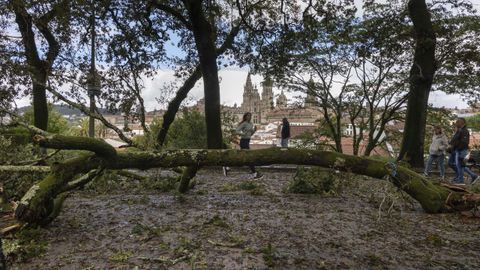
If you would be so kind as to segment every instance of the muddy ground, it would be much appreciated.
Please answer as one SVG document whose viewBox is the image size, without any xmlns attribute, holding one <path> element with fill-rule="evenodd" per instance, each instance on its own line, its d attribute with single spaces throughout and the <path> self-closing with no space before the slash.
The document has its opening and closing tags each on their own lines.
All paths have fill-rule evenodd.
<svg viewBox="0 0 480 270">
<path fill-rule="evenodd" d="M 81 191 L 68 198 L 61 214 L 49 227 L 40 231 L 35 237 L 37 242 L 44 243 L 44 249 L 40 254 L 23 262 L 17 261 L 10 265 L 10 269 L 264 269 L 268 268 L 279 269 L 480 269 L 480 220 L 465 218 L 458 214 L 440 214 L 432 215 L 424 213 L 419 206 L 395 191 L 388 182 L 341 174 L 341 188 L 329 194 L 306 195 L 285 193 L 284 190 L 294 176 L 294 170 L 280 170 L 264 169 L 264 179 L 251 181 L 246 171 L 237 169 L 227 179 L 222 175 L 220 169 L 199 171 L 195 188 L 186 195 L 178 195 L 173 192 L 116 190 L 103 195 L 89 190 Z"/>
</svg>

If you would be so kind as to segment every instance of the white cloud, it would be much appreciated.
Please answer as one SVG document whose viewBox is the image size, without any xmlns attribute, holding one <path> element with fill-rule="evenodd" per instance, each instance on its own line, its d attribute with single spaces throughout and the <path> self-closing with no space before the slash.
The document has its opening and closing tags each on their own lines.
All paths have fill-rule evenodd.
<svg viewBox="0 0 480 270">
<path fill-rule="evenodd" d="M 429 98 L 429 103 L 433 104 L 436 107 L 454 108 L 456 107 L 461 108 L 465 108 L 469 107 L 467 103 L 463 100 L 461 96 L 457 94 L 451 94 L 449 95 L 439 91 L 434 91 L 436 92 L 431 92 Z"/>
<path fill-rule="evenodd" d="M 248 71 L 247 69 L 231 68 L 219 71 L 220 85 L 221 103 L 225 105 L 233 106 L 235 103 L 240 106 L 242 102 L 243 91 Z M 183 83 L 183 79 L 175 78 L 173 70 L 160 70 L 153 79 L 144 79 L 145 88 L 142 94 L 145 102 L 145 106 L 148 111 L 156 109 L 164 109 L 166 105 L 157 103 L 157 98 L 161 98 L 166 93 L 162 93 L 162 89 L 164 85 L 176 82 L 179 86 Z M 430 94 L 429 103 L 431 103 L 436 107 L 457 108 L 467 108 L 468 104 L 464 101 L 460 95 L 448 95 L 442 92 L 437 91 Z M 186 102 L 187 104 L 191 104 L 204 96 L 203 91 L 203 82 L 201 78 L 190 92 Z M 252 83 L 258 87 L 260 95 L 262 91 L 261 82 L 263 81 L 263 77 L 259 75 L 252 75 Z M 31 101 L 31 97 L 26 97 L 21 99 L 16 100 L 17 106 L 21 107 L 30 105 Z M 299 93 L 295 93 L 284 91 L 290 103 L 297 96 L 302 95 Z M 279 94 L 281 90 L 274 85 L 273 91 L 275 95 Z"/>
<path fill-rule="evenodd" d="M 243 90 L 248 72 L 246 69 L 230 68 L 231 69 L 220 70 L 219 73 L 220 85 L 221 103 L 227 105 L 233 106 L 236 102 L 239 106 L 242 101 Z M 153 80 L 145 80 L 145 86 L 146 88 L 142 95 L 145 100 L 145 105 L 148 110 L 158 109 L 164 107 L 157 103 L 156 98 L 162 97 L 161 88 L 176 81 L 180 86 L 184 79 L 179 79 L 173 76 L 173 70 L 162 70 L 155 76 Z M 203 82 L 201 78 L 190 92 L 188 98 L 189 101 L 201 99 L 204 95 Z M 263 80 L 263 77 L 259 75 L 251 75 L 252 83 L 258 87 L 260 95 L 262 90 L 261 84 Z M 274 94 L 279 94 L 281 90 L 275 87 L 273 88 Z M 295 94 L 293 93 L 285 93 L 291 100 Z"/>
<path fill-rule="evenodd" d="M 248 72 L 249 71 L 245 69 L 232 68 L 219 71 L 220 85 L 221 103 L 227 105 L 231 106 L 235 104 L 240 105 L 242 101 L 243 90 Z M 146 88 L 143 94 L 147 110 L 159 109 L 160 107 L 155 98 L 157 98 L 161 96 L 160 88 L 166 83 L 171 83 L 178 79 L 173 76 L 173 71 L 169 70 L 162 70 L 158 74 L 152 81 L 145 81 Z M 442 92 L 435 91 L 430 94 L 429 102 L 438 107 L 455 108 L 453 107 L 465 108 L 469 105 L 458 95 L 448 95 Z M 203 97 L 203 81 L 200 79 L 190 93 L 188 98 L 190 103 Z M 252 75 L 252 83 L 258 87 L 260 95 L 262 90 L 261 83 L 263 81 L 263 77 L 259 75 Z M 286 96 L 291 101 L 301 93 L 293 93 L 285 91 Z M 279 94 L 281 90 L 274 86 L 274 94 Z M 178 82 L 182 83 L 183 81 Z"/>
</svg>

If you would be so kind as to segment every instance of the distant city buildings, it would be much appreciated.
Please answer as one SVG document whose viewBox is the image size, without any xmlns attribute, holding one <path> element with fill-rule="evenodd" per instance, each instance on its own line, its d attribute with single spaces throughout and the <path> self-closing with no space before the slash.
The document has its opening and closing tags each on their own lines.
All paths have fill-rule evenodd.
<svg viewBox="0 0 480 270">
<path fill-rule="evenodd" d="M 468 108 L 460 109 L 456 107 L 453 109 L 451 109 L 451 112 L 458 117 L 468 117 L 473 116 L 480 113 L 480 103 L 476 103 L 478 104 L 473 104 L 472 106 Z"/>
<path fill-rule="evenodd" d="M 261 83 L 262 89 L 261 95 L 257 86 L 252 83 L 251 76 L 249 73 L 245 82 L 241 105 L 227 106 L 223 105 L 221 109 L 223 113 L 229 114 L 233 117 L 235 124 L 241 121 L 243 114 L 247 112 L 252 113 L 252 121 L 257 127 L 257 131 L 252 138 L 251 145 L 252 149 L 265 148 L 280 145 L 280 135 L 282 119 L 286 116 L 290 123 L 291 139 L 289 144 L 293 147 L 299 144 L 301 137 L 306 134 L 317 134 L 319 142 L 333 145 L 332 141 L 328 138 L 320 136 L 317 131 L 321 128 L 323 113 L 317 105 L 316 98 L 312 93 L 307 94 L 303 101 L 296 105 L 288 100 L 283 90 L 276 96 L 273 91 L 273 81 L 268 77 Z M 397 120 L 389 122 L 381 136 L 386 139 L 382 147 L 377 147 L 372 151 L 372 155 L 389 156 L 395 156 L 395 149 L 399 147 L 399 141 L 393 142 L 390 138 L 403 132 L 404 123 Z M 110 114 L 103 112 L 104 118 L 121 130 L 129 137 L 144 135 L 144 131 L 139 120 L 119 114 Z M 359 134 L 359 130 L 355 130 L 345 115 L 341 120 L 343 129 L 341 142 L 343 152 L 347 154 L 353 154 L 353 134 Z M 60 106 L 59 110 L 69 122 L 81 126 L 81 120 L 86 117 L 80 112 Z M 452 108 L 451 112 L 458 117 L 467 117 L 480 113 L 480 104 L 467 109 Z M 145 123 L 148 128 L 156 119 L 161 120 L 165 110 L 155 110 L 145 113 Z M 106 139 L 118 141 L 118 136 L 113 130 L 105 129 L 99 134 Z M 471 131 L 471 145 L 476 148 L 480 148 L 480 131 Z M 205 108 L 205 102 L 203 98 L 188 108 L 203 113 Z M 363 130 L 364 136 L 359 145 L 359 154 L 363 154 L 365 148 L 368 143 L 367 134 L 369 130 Z M 0 121 L 6 123 L 9 119 L 3 117 Z"/>
</svg>

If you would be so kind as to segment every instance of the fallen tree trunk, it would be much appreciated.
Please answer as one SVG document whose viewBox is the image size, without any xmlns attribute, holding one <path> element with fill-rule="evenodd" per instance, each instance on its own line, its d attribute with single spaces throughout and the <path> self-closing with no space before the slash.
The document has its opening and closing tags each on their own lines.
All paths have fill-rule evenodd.
<svg viewBox="0 0 480 270">
<path fill-rule="evenodd" d="M 471 209 L 480 201 L 480 194 L 471 194 L 461 189 L 453 189 L 433 183 L 415 172 L 403 167 L 398 167 L 393 163 L 389 163 L 364 157 L 352 156 L 326 151 L 286 148 L 270 148 L 258 150 L 173 150 L 158 152 L 150 152 L 134 150 L 119 151 L 109 156 L 99 156 L 95 154 L 84 155 L 52 166 L 50 174 L 38 183 L 31 187 L 19 203 L 15 211 L 16 218 L 22 222 L 40 224 L 44 220 L 51 216 L 54 206 L 54 199 L 65 190 L 74 177 L 101 168 L 116 170 L 127 169 L 145 169 L 162 167 L 167 168 L 185 166 L 193 168 L 211 166 L 243 166 L 251 164 L 259 165 L 286 164 L 308 165 L 324 167 L 382 179 L 388 175 L 394 184 L 419 202 L 426 212 L 435 213 Z M 82 148 L 77 150 L 89 150 L 99 153 L 106 154 L 102 151 L 97 151 L 90 145 L 86 146 L 78 141 L 82 139 L 86 141 L 92 139 L 54 135 L 36 137 L 36 141 L 46 147 L 53 148 L 64 147 L 65 145 L 75 145 Z M 182 182 L 182 191 L 186 191 L 189 182 Z M 70 141 L 77 142 L 74 144 L 69 144 Z M 95 143 L 102 144 L 102 140 Z"/>
<path fill-rule="evenodd" d="M 1 166 L 0 167 L 0 172 L 6 172 L 11 173 L 20 172 L 24 173 L 33 172 L 49 172 L 51 168 L 48 166 L 43 166 L 23 165 L 3 165 Z"/>
</svg>

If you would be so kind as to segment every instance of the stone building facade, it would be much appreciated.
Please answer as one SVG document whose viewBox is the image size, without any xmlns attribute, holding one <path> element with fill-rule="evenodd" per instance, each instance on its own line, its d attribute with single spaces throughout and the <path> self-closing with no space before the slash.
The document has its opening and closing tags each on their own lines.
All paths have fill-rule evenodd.
<svg viewBox="0 0 480 270">
<path fill-rule="evenodd" d="M 274 108 L 273 82 L 269 79 L 266 79 L 262 84 L 263 89 L 261 97 L 257 87 L 252 84 L 250 72 L 247 76 L 246 82 L 244 86 L 243 101 L 240 108 L 244 112 L 252 112 L 252 122 L 255 124 L 265 123 L 266 117 L 266 113 L 270 111 Z"/>
<path fill-rule="evenodd" d="M 283 90 L 281 92 L 274 101 L 273 82 L 268 76 L 262 83 L 262 91 L 261 96 L 257 87 L 252 84 L 250 72 L 249 72 L 244 86 L 242 106 L 230 108 L 232 112 L 235 111 L 235 114 L 239 116 L 238 118 L 241 119 L 241 115 L 245 112 L 252 112 L 252 122 L 255 124 L 265 124 L 277 122 L 281 122 L 282 117 L 286 117 L 295 122 L 302 123 L 313 123 L 321 117 L 320 113 L 316 108 L 315 96 L 312 94 L 307 94 L 303 108 L 290 108 L 288 105 L 288 100 Z"/>
</svg>

